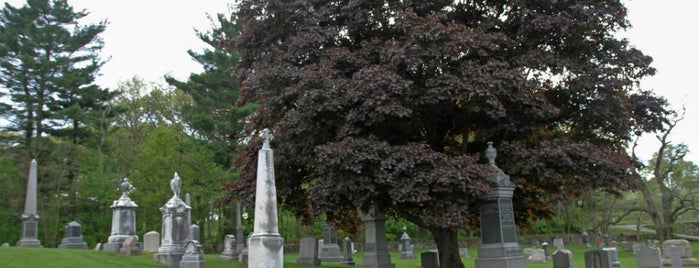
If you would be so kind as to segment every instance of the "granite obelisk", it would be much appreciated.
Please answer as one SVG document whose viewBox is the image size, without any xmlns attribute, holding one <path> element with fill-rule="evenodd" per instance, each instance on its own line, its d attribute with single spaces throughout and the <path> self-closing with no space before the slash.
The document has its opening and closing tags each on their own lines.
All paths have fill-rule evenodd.
<svg viewBox="0 0 699 268">
<path fill-rule="evenodd" d="M 254 227 L 253 231 L 248 240 L 248 263 L 250 268 L 283 268 L 283 240 L 278 230 L 276 189 L 275 182 L 273 151 L 269 144 L 272 136 L 267 129 L 264 129 L 261 136 L 264 140 L 262 149 L 260 149 L 258 157 L 255 204 Z"/>
<path fill-rule="evenodd" d="M 39 216 L 37 213 L 37 162 L 34 158 L 30 164 L 26 195 L 24 212 L 21 216 L 22 226 L 21 238 L 17 243 L 17 247 L 41 247 L 41 243 L 38 239 L 38 224 Z"/>
</svg>

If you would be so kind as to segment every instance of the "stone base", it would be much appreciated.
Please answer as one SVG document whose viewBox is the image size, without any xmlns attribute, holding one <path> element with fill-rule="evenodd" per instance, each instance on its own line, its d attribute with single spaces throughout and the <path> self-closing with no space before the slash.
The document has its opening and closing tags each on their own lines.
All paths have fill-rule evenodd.
<svg viewBox="0 0 699 268">
<path fill-rule="evenodd" d="M 236 261 L 238 260 L 238 256 L 236 256 L 234 252 L 224 252 L 226 251 L 222 252 L 219 258 L 222 260 L 227 261 Z"/>
<path fill-rule="evenodd" d="M 19 240 L 16 245 L 18 247 L 42 247 L 40 241 L 36 239 L 21 239 L 23 240 Z"/>
<path fill-rule="evenodd" d="M 390 259 L 390 255 L 387 253 L 382 254 L 378 254 L 375 252 L 365 252 L 363 260 L 363 265 L 358 266 L 364 268 L 395 268 L 395 264 L 391 263 Z"/>
<path fill-rule="evenodd" d="M 352 260 L 344 260 L 340 261 L 340 264 L 351 266 L 354 266 L 355 264 L 356 263 Z"/>
<path fill-rule="evenodd" d="M 695 258 L 682 258 L 683 267 L 684 266 L 699 266 L 699 261 Z M 663 266 L 671 266 L 671 259 L 662 259 L 662 262 Z"/>
<path fill-rule="evenodd" d="M 299 264 L 317 266 L 321 265 L 321 260 L 317 258 L 311 257 L 299 257 L 296 261 L 297 264 Z"/>
<path fill-rule="evenodd" d="M 492 268 L 496 267 L 499 268 L 527 268 L 526 263 L 527 265 L 526 259 L 522 256 L 518 256 L 516 257 L 505 257 L 501 258 L 481 259 L 476 259 L 475 264 L 475 268 Z"/>
<path fill-rule="evenodd" d="M 255 268 L 283 268 L 283 238 L 278 234 L 258 234 L 254 233 L 248 237 L 248 267 Z"/>
<path fill-rule="evenodd" d="M 400 254 L 400 259 L 414 259 L 416 258 L 414 253 L 411 251 L 402 251 Z"/>
<path fill-rule="evenodd" d="M 102 245 L 102 250 L 110 252 L 120 252 L 120 251 L 122 245 L 122 243 L 106 243 Z"/>
<path fill-rule="evenodd" d="M 320 249 L 320 251 L 318 257 L 321 261 L 338 262 L 342 261 L 343 257 L 340 251 L 340 249 L 338 245 L 331 244 L 329 245 L 322 245 Z"/>
<path fill-rule="evenodd" d="M 87 249 L 87 243 L 85 242 L 81 242 L 83 243 L 69 243 L 61 244 L 60 243 L 59 248 L 64 249 Z"/>
<path fill-rule="evenodd" d="M 179 267 L 182 268 L 205 268 L 207 267 L 206 262 L 203 258 L 203 256 L 184 256 L 182 260 L 179 263 Z"/>
<path fill-rule="evenodd" d="M 154 258 L 155 262 L 162 264 L 168 265 L 172 267 L 179 267 L 181 261 L 184 254 L 185 253 L 158 253 L 153 256 L 155 257 Z"/>
</svg>

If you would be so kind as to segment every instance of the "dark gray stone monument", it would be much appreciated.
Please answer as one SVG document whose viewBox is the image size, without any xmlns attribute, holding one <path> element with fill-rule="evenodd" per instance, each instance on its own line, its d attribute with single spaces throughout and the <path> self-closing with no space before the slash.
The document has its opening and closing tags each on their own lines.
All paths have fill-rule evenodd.
<svg viewBox="0 0 699 268">
<path fill-rule="evenodd" d="M 356 265 L 353 259 L 353 245 L 351 240 L 347 237 L 345 237 L 343 241 L 343 260 L 339 263 L 352 266 Z"/>
<path fill-rule="evenodd" d="M 253 268 L 283 268 L 283 239 L 279 233 L 278 229 L 277 214 L 277 203 L 275 179 L 273 151 L 270 147 L 270 140 L 273 138 L 268 129 L 264 129 L 261 136 L 264 140 L 263 145 L 259 152 L 258 157 L 255 204 L 254 225 L 253 232 L 248 239 L 248 267 Z"/>
<path fill-rule="evenodd" d="M 123 178 L 120 184 L 121 197 L 117 200 L 113 201 L 111 207 L 113 211 L 111 229 L 111 234 L 108 239 L 108 242 L 103 245 L 104 251 L 119 252 L 124 241 L 128 238 L 134 237 L 137 242 L 139 237 L 136 234 L 136 208 L 139 206 L 129 198 L 128 194 L 132 191 L 133 187 L 128 178 Z"/>
<path fill-rule="evenodd" d="M 478 259 L 476 259 L 475 268 L 489 268 L 493 267 L 508 268 L 526 268 L 526 260 L 523 256 L 520 246 L 517 241 L 516 230 L 512 200 L 515 185 L 510 181 L 509 176 L 495 165 L 496 151 L 492 146 L 492 142 L 488 142 L 488 147 L 485 153 L 491 167 L 495 171 L 490 175 L 490 179 L 497 187 L 485 196 L 480 208 L 481 222 L 481 238 L 482 242 L 481 246 L 478 250 Z"/>
<path fill-rule="evenodd" d="M 185 244 L 189 235 L 188 215 L 191 209 L 179 196 L 182 182 L 176 171 L 173 178 L 170 182 L 170 187 L 173 192 L 172 198 L 160 209 L 162 216 L 161 244 L 158 249 L 158 253 L 154 254 L 154 260 L 158 263 L 168 265 L 174 267 L 178 267 L 183 255 L 185 254 Z"/>
<path fill-rule="evenodd" d="M 321 264 L 321 260 L 318 255 L 318 240 L 313 237 L 307 237 L 300 240 L 299 257 L 296 261 L 297 264 L 301 264 L 308 265 L 318 266 Z"/>
<path fill-rule="evenodd" d="M 432 250 L 421 253 L 421 268 L 439 268 L 440 265 L 438 252 L 435 250 Z"/>
<path fill-rule="evenodd" d="M 414 259 L 415 257 L 414 251 L 412 246 L 410 237 L 407 233 L 407 228 L 403 226 L 403 234 L 401 235 L 400 242 L 400 258 L 403 259 Z"/>
<path fill-rule="evenodd" d="M 589 248 L 591 247 L 590 243 L 590 239 L 588 233 L 585 231 L 584 230 L 581 236 L 582 243 L 584 248 Z"/>
<path fill-rule="evenodd" d="M 362 215 L 362 219 L 365 227 L 365 251 L 361 268 L 395 268 L 395 265 L 391 261 L 391 257 L 388 250 L 385 231 L 385 217 L 383 213 L 377 209 L 373 209 L 367 213 Z"/>
<path fill-rule="evenodd" d="M 160 233 L 159 233 L 155 231 L 151 231 L 144 234 L 143 244 L 144 242 L 144 252 L 157 252 L 159 247 L 160 247 Z"/>
<path fill-rule="evenodd" d="M 319 259 L 323 261 L 338 262 L 342 260 L 342 254 L 341 254 L 337 239 L 337 233 L 335 229 L 333 224 L 324 221 L 322 225 L 323 227 L 323 238 L 319 253 L 318 255 Z"/>
<path fill-rule="evenodd" d="M 562 249 L 560 250 L 556 250 L 552 256 L 553 266 L 555 268 L 574 268 L 573 257 L 573 253 L 568 250 Z"/>
<path fill-rule="evenodd" d="M 227 235 L 225 236 L 224 245 L 224 249 L 220 255 L 220 259 L 226 261 L 230 261 L 237 260 L 238 258 L 238 254 L 236 254 L 236 239 L 234 235 Z"/>
<path fill-rule="evenodd" d="M 64 227 L 64 237 L 61 242 L 58 248 L 75 249 L 87 249 L 87 243 L 83 239 L 81 232 L 81 227 L 79 223 L 73 221 L 69 223 Z"/>
<path fill-rule="evenodd" d="M 204 258 L 204 254 L 200 244 L 197 240 L 188 240 L 185 246 L 185 252 L 179 264 L 179 268 L 207 268 L 206 262 Z"/>
<path fill-rule="evenodd" d="M 608 252 L 600 249 L 588 251 L 584 253 L 585 263 L 585 268 L 611 268 L 612 266 Z"/>
<path fill-rule="evenodd" d="M 652 247 L 640 246 L 636 254 L 637 260 L 637 268 L 661 268 L 663 267 L 661 259 L 660 250 L 657 248 Z"/>
<path fill-rule="evenodd" d="M 41 243 L 38 239 L 38 224 L 39 216 L 37 213 L 37 162 L 33 159 L 30 164 L 28 175 L 28 180 L 25 201 L 24 213 L 21 214 L 21 220 L 22 224 L 21 229 L 21 239 L 15 244 L 19 247 L 42 247 Z"/>
</svg>

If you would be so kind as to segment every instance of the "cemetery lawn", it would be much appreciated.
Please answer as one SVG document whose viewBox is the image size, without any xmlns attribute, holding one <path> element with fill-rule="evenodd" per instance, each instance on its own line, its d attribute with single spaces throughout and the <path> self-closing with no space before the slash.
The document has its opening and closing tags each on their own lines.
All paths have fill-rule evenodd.
<svg viewBox="0 0 699 268">
<path fill-rule="evenodd" d="M 8 248 L 0 248 L 1 267 L 11 268 L 42 267 L 70 268 L 89 267 L 121 268 L 126 267 L 168 267 L 164 265 L 156 264 L 153 259 L 153 253 L 147 253 L 137 256 L 127 256 L 112 252 L 96 251 L 90 249 L 86 250 L 43 248 L 24 248 L 10 247 Z M 231 262 L 219 260 L 219 254 L 206 254 L 207 268 L 243 268 L 248 267 L 235 261 Z M 422 251 L 418 250 L 416 259 L 399 259 L 399 252 L 393 251 L 391 259 L 397 268 L 413 268 L 421 266 L 419 256 Z M 565 247 L 574 253 L 574 263 L 576 267 L 584 267 L 584 252 L 590 250 L 577 245 L 569 245 Z M 626 252 L 619 247 L 618 255 L 622 267 L 636 267 L 636 257 L 630 252 Z M 284 267 L 291 268 L 310 268 L 319 266 L 299 265 L 295 263 L 299 254 L 284 253 Z M 469 248 L 469 258 L 462 258 L 466 268 L 474 268 L 477 252 L 477 248 Z M 527 268 L 552 268 L 552 262 L 534 263 L 527 261 Z M 320 267 L 326 267 L 345 268 L 350 267 L 334 262 L 323 262 Z M 695 258 L 699 253 L 699 242 L 692 242 L 692 246 Z M 353 256 L 357 265 L 361 264 L 362 256 L 359 252 Z"/>
</svg>

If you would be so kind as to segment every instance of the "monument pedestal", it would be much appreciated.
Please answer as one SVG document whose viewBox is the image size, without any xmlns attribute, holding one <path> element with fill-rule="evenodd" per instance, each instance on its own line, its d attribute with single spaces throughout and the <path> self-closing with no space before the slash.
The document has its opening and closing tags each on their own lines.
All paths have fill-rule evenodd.
<svg viewBox="0 0 699 268">
<path fill-rule="evenodd" d="M 108 242 L 103 245 L 103 251 L 120 252 L 123 243 L 130 238 L 138 242 L 138 237 L 136 234 L 136 214 L 135 209 L 139 206 L 129 198 L 128 194 L 133 187 L 127 178 L 123 178 L 120 187 L 122 195 L 118 200 L 113 201 L 113 204 L 110 206 L 113 210 L 111 229 L 111 234 L 108 238 Z"/>
<path fill-rule="evenodd" d="M 22 218 L 22 235 L 21 239 L 17 243 L 17 247 L 42 247 L 41 242 L 37 239 L 38 227 L 38 215 L 24 215 L 23 213 Z"/>
<path fill-rule="evenodd" d="M 180 179 L 176 172 L 171 184 L 173 189 L 174 195 L 160 210 L 162 213 L 162 232 L 161 245 L 158 249 L 158 253 L 154 254 L 154 259 L 157 263 L 169 265 L 177 268 L 185 252 L 185 243 L 188 237 L 189 227 L 185 225 L 189 222 L 188 217 L 191 208 L 182 200 L 178 197 L 179 191 Z"/>
<path fill-rule="evenodd" d="M 370 212 L 361 216 L 365 226 L 365 251 L 362 264 L 360 267 L 365 268 L 395 268 L 395 265 L 391 261 L 391 257 L 389 253 L 385 235 L 385 217 L 381 212 L 371 211 Z"/>
</svg>

